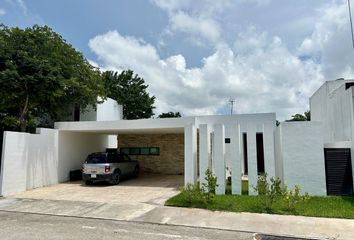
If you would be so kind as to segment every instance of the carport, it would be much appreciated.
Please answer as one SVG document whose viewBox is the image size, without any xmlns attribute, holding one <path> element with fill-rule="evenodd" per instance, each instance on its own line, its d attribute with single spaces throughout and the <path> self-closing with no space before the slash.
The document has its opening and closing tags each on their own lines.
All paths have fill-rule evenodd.
<svg viewBox="0 0 354 240">
<path fill-rule="evenodd" d="M 69 172 L 75 169 L 80 169 L 83 162 L 89 153 L 103 151 L 107 148 L 117 148 L 121 151 L 127 154 L 133 159 L 139 161 L 140 165 L 140 169 L 143 176 L 151 174 L 174 175 L 184 176 L 185 148 L 185 127 L 194 123 L 194 118 L 186 118 L 182 119 L 164 119 L 128 120 L 97 122 L 57 122 L 54 128 L 58 129 L 58 137 L 59 141 L 58 148 L 58 174 L 59 182 L 64 182 L 68 180 Z"/>
</svg>

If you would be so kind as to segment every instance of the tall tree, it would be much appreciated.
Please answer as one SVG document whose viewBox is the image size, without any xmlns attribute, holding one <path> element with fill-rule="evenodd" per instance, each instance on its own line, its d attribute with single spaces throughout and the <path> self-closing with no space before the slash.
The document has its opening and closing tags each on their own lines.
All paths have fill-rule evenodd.
<svg viewBox="0 0 354 240">
<path fill-rule="evenodd" d="M 147 91 L 148 85 L 146 85 L 144 79 L 139 77 L 138 75 L 134 74 L 132 70 L 122 71 L 119 75 L 117 72 L 109 71 L 104 72 L 102 75 L 105 82 L 105 86 L 107 94 L 107 96 L 115 100 L 123 106 L 123 115 L 124 119 L 134 119 L 149 118 L 154 115 L 153 110 L 155 108 L 153 105 L 155 101 L 155 96 L 150 96 Z"/>
<path fill-rule="evenodd" d="M 21 29 L 16 27 L 10 28 L 0 24 L 0 123 L 15 129 L 20 129 L 26 131 L 30 123 L 41 117 L 45 114 L 55 120 L 59 118 L 70 106 L 77 105 L 84 107 L 88 105 L 95 105 L 97 101 L 97 95 L 104 95 L 104 87 L 98 69 L 91 66 L 81 53 L 76 50 L 59 35 L 47 26 L 41 26 L 35 25 L 31 28 Z"/>
<path fill-rule="evenodd" d="M 181 116 L 180 112 L 165 112 L 167 113 L 162 113 L 157 117 L 160 118 L 177 118 L 181 117 Z"/>
<path fill-rule="evenodd" d="M 292 118 L 286 121 L 310 121 L 311 119 L 311 117 L 310 110 L 307 111 L 303 113 L 305 114 L 298 114 L 292 115 Z"/>
</svg>

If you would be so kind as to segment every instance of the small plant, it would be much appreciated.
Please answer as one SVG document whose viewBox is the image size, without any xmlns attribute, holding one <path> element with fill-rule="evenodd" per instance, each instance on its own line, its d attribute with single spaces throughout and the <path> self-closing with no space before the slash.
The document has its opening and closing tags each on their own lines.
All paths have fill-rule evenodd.
<svg viewBox="0 0 354 240">
<path fill-rule="evenodd" d="M 267 180 L 267 173 L 264 173 L 258 177 L 257 183 L 255 187 L 253 187 L 257 194 L 263 196 L 263 195 L 267 195 L 269 192 L 269 184 Z"/>
<path fill-rule="evenodd" d="M 204 191 L 207 203 L 211 203 L 215 194 L 216 187 L 218 186 L 217 181 L 217 177 L 213 174 L 211 169 L 207 169 L 205 173 L 205 178 L 206 182 L 202 184 L 202 187 Z"/>
<path fill-rule="evenodd" d="M 265 174 L 259 176 L 257 182 L 256 187 L 255 185 L 254 189 L 262 200 L 263 204 L 262 205 L 265 209 L 267 212 L 271 211 L 274 204 L 279 200 L 280 196 L 282 196 L 284 191 L 283 190 L 281 186 L 281 180 L 278 178 L 271 178 L 269 183 L 267 179 L 267 173 L 263 173 Z"/>
<path fill-rule="evenodd" d="M 299 204 L 297 203 L 303 202 L 309 200 L 310 196 L 309 198 L 308 192 L 303 195 L 301 195 L 301 188 L 297 185 L 295 185 L 295 189 L 293 190 L 288 190 L 286 186 L 285 187 L 284 195 L 283 195 L 285 203 L 286 203 L 286 208 L 289 212 L 290 211 L 294 212 L 296 207 Z"/>
<path fill-rule="evenodd" d="M 186 186 L 181 188 L 180 190 L 182 195 L 189 205 L 192 205 L 193 202 L 199 202 L 197 203 L 203 202 L 201 203 L 205 202 L 205 196 L 204 198 L 205 193 L 203 188 L 201 188 L 199 182 L 195 183 L 197 184 L 189 183 L 188 182 Z"/>
<path fill-rule="evenodd" d="M 299 202 L 307 201 L 309 198 L 308 192 L 301 196 L 301 191 L 300 186 L 296 185 L 294 190 L 289 190 L 286 184 L 282 185 L 280 178 L 273 178 L 275 177 L 270 178 L 270 184 L 267 179 L 267 175 L 266 173 L 258 177 L 257 183 L 254 189 L 262 200 L 262 203 L 266 211 L 271 212 L 274 204 L 282 199 L 286 206 L 286 210 L 290 211 L 294 211 Z"/>
</svg>

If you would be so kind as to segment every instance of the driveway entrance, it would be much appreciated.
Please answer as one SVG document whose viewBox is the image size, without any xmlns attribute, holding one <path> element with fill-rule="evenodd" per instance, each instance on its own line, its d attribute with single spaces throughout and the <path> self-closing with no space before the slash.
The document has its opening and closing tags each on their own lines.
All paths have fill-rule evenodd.
<svg viewBox="0 0 354 240">
<path fill-rule="evenodd" d="M 10 196 L 12 198 L 23 198 L 49 200 L 56 200 L 79 201 L 105 203 L 131 204 L 138 203 L 145 203 L 153 205 L 163 205 L 166 200 L 178 193 L 178 187 L 183 185 L 183 176 L 179 175 L 153 175 L 143 175 L 135 179 L 128 179 L 123 181 L 118 185 L 111 186 L 105 183 L 96 183 L 92 185 L 85 185 L 82 181 L 74 182 L 69 182 L 31 190 Z"/>
</svg>

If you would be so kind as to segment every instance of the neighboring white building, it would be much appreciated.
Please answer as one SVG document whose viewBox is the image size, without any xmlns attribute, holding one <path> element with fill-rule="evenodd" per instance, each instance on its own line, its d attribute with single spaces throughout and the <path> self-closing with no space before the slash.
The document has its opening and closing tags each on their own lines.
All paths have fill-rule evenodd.
<svg viewBox="0 0 354 240">
<path fill-rule="evenodd" d="M 102 102 L 97 104 L 96 109 L 95 109 L 91 106 L 86 109 L 80 113 L 80 121 L 112 121 L 119 120 L 123 119 L 123 110 L 122 105 L 120 105 L 114 100 L 110 98 L 107 98 L 103 103 L 101 98 L 98 98 L 98 102 Z"/>
<path fill-rule="evenodd" d="M 253 187 L 256 183 L 258 174 L 265 171 L 270 176 L 279 177 L 288 186 L 300 185 L 302 190 L 314 195 L 339 194 L 351 193 L 353 184 L 348 184 L 348 176 L 352 180 L 352 169 L 347 166 L 352 163 L 348 159 L 353 137 L 353 92 L 350 80 L 338 80 L 325 83 L 311 98 L 310 102 L 313 122 L 284 122 L 277 126 L 275 113 L 240 114 L 229 116 L 222 115 L 160 119 L 121 120 L 121 108 L 113 100 L 97 106 L 97 111 L 92 111 L 82 115 L 80 120 L 92 120 L 76 122 L 57 122 L 54 129 L 38 129 L 38 134 L 5 132 L 4 136 L 0 183 L 0 195 L 5 196 L 28 189 L 68 181 L 70 170 L 79 169 L 86 156 L 91 152 L 104 151 L 108 147 L 117 147 L 140 161 L 143 170 L 148 173 L 183 174 L 186 183 L 204 180 L 204 173 L 207 168 L 212 168 L 218 179 L 217 194 L 225 194 L 226 178 L 231 175 L 232 194 L 241 194 L 241 176 L 247 174 L 249 181 L 249 193 L 254 194 Z M 341 171 L 333 171 L 339 167 Z"/>
</svg>

